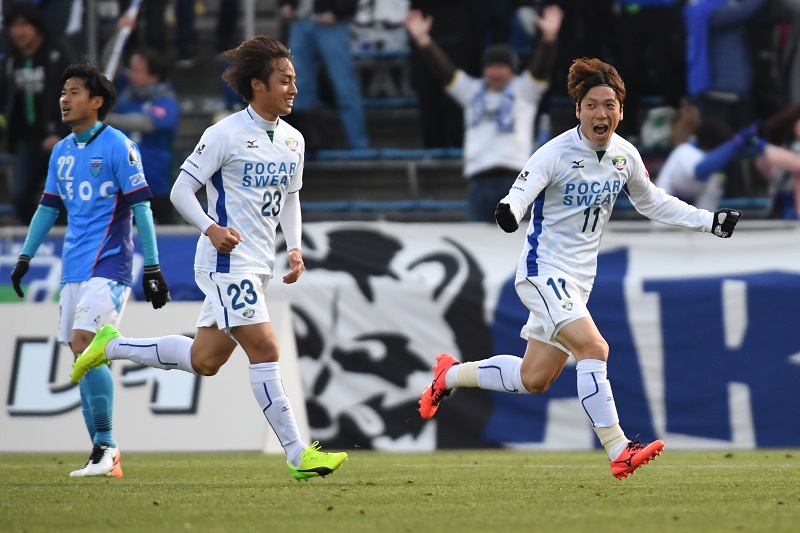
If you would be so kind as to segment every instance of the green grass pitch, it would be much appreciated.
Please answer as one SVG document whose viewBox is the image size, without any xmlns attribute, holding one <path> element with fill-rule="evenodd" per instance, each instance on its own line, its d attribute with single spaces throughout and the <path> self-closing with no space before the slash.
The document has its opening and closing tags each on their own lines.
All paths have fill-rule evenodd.
<svg viewBox="0 0 800 533">
<path fill-rule="evenodd" d="M 68 478 L 69 472 L 83 464 L 85 455 L 60 453 L 0 454 L 0 532 L 93 532 L 97 531 L 160 532 L 418 532 L 615 532 L 647 531 L 664 532 L 800 532 L 800 450 L 716 451 L 667 451 L 626 481 L 613 478 L 603 452 L 444 451 L 432 453 L 394 454 L 369 451 L 349 451 L 349 459 L 336 474 L 300 483 L 291 479 L 282 456 L 253 453 L 123 453 L 124 478 Z"/>
</svg>

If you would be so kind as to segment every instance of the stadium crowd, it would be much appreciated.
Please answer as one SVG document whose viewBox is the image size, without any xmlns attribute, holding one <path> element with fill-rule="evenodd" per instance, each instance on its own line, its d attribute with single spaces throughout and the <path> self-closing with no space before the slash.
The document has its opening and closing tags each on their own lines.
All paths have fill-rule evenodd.
<svg viewBox="0 0 800 533">
<path fill-rule="evenodd" d="M 402 132 L 424 150 L 455 149 L 447 153 L 463 158 L 466 179 L 474 175 L 470 162 L 475 156 L 464 140 L 479 146 L 499 133 L 489 127 L 481 130 L 487 139 L 468 137 L 482 119 L 504 129 L 509 93 L 505 86 L 469 93 L 453 89 L 460 72 L 479 83 L 491 61 L 514 69 L 509 80 L 526 76 L 541 82 L 543 91 L 516 129 L 531 132 L 528 153 L 552 136 L 576 125 L 574 107 L 566 93 L 566 75 L 573 58 L 596 57 L 615 65 L 626 83 L 627 96 L 618 133 L 639 147 L 649 162 L 651 175 L 674 196 L 712 208 L 723 198 L 755 197 L 765 202 L 764 217 L 796 219 L 800 175 L 800 3 L 790 0 L 504 0 L 489 3 L 476 0 L 340 1 L 276 0 L 257 4 L 258 28 L 267 26 L 291 48 L 300 71 L 320 74 L 303 77 L 295 110 L 286 120 L 304 133 L 310 160 L 332 149 L 348 150 L 347 159 L 375 159 L 388 143 L 371 130 L 368 118 L 372 108 L 419 109 L 419 130 Z M 113 38 L 115 29 L 127 24 L 133 31 L 114 81 L 123 97 L 109 116 L 123 131 L 151 147 L 141 151 L 148 178 L 168 189 L 187 150 L 177 142 L 181 104 L 190 94 L 172 89 L 168 78 L 185 76 L 198 67 L 202 42 L 209 41 L 215 53 L 236 45 L 244 38 L 242 5 L 237 1 L 143 2 L 136 20 L 126 19 L 130 1 L 98 1 L 99 13 L 86 13 L 87 3 L 80 0 L 4 1 L 0 44 L 0 110 L 3 131 L 0 162 L 4 166 L 0 202 L 10 223 L 27 224 L 38 202 L 45 172 L 41 168 L 56 141 L 66 134 L 60 122 L 53 82 L 68 63 L 88 60 L 87 31 L 89 16 L 108 23 L 100 38 Z M 243 107 L 241 100 L 216 86 L 217 118 Z M 342 135 L 332 135 L 319 122 L 319 109 L 338 110 Z M 448 60 L 450 79 L 442 80 L 442 68 L 429 58 L 431 42 Z M 542 26 L 545 12 L 557 5 L 561 21 L 553 42 L 551 26 Z M 418 20 L 427 20 L 426 36 L 419 38 Z M 168 206 L 157 222 L 174 222 Z M 544 47 L 549 48 L 547 61 L 534 61 Z M 493 166 L 476 174 L 494 173 Z M 213 24 L 195 24 L 210 17 Z M 220 73 L 225 61 L 218 55 Z"/>
</svg>

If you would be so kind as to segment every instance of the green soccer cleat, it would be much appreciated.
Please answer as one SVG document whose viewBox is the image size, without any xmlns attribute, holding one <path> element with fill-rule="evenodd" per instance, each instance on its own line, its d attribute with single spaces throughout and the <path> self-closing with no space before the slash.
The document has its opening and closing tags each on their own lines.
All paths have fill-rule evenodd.
<svg viewBox="0 0 800 533">
<path fill-rule="evenodd" d="M 106 357 L 105 349 L 109 341 L 120 336 L 120 334 L 110 323 L 102 326 L 86 349 L 79 355 L 75 362 L 70 376 L 72 383 L 78 383 L 92 368 L 96 368 L 109 363 Z"/>
<path fill-rule="evenodd" d="M 315 441 L 311 446 L 307 446 L 301 457 L 302 462 L 298 467 L 294 467 L 287 461 L 287 465 L 293 478 L 299 481 L 318 476 L 323 477 L 332 473 L 340 467 L 347 458 L 347 454 L 344 452 L 329 453 L 320 451 L 319 441 Z"/>
</svg>

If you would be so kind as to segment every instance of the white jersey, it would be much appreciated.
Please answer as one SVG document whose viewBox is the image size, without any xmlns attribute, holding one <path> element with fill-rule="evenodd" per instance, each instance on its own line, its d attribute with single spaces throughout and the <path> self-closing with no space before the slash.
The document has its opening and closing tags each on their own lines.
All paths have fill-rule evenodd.
<svg viewBox="0 0 800 533">
<path fill-rule="evenodd" d="M 235 228 L 243 238 L 231 254 L 219 253 L 213 246 L 209 238 L 201 234 L 197 247 L 195 259 L 195 270 L 208 272 L 272 274 L 275 255 L 275 235 L 282 207 L 287 195 L 299 191 L 302 186 L 305 143 L 300 132 L 282 120 L 278 120 L 271 140 L 266 129 L 271 124 L 259 116 L 249 107 L 226 118 L 206 129 L 194 151 L 188 156 L 180 169 L 205 186 L 208 204 L 207 213 L 219 226 Z"/>
<path fill-rule="evenodd" d="M 615 133 L 605 150 L 601 150 L 583 137 L 579 126 L 556 137 L 537 150 L 524 167 L 508 194 L 501 202 L 508 203 L 517 220 L 521 220 L 529 205 L 533 203 L 526 243 L 521 256 L 516 277 L 517 281 L 530 277 L 562 273 L 569 275 L 583 288 L 591 290 L 596 272 L 597 259 L 602 232 L 610 217 L 614 203 L 620 193 L 625 191 L 638 212 L 655 221 L 705 232 L 711 232 L 713 213 L 695 208 L 655 187 L 651 182 L 640 155 L 635 147 Z"/>
<path fill-rule="evenodd" d="M 468 177 L 495 167 L 517 169 L 524 165 L 533 150 L 533 127 L 538 105 L 549 84 L 535 79 L 528 70 L 513 78 L 508 87 L 503 93 L 486 90 L 483 81 L 478 78 L 474 78 L 459 70 L 446 91 L 465 109 L 464 175 Z M 509 119 L 513 124 L 510 131 L 499 131 L 498 124 L 499 115 L 502 111 L 506 93 L 511 103 L 508 109 Z"/>
</svg>

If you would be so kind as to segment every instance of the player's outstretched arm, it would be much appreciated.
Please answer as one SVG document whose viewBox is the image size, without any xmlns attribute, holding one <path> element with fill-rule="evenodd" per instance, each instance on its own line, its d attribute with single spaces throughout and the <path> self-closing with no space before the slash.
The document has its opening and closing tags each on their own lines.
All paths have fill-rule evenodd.
<svg viewBox="0 0 800 533">
<path fill-rule="evenodd" d="M 730 238 L 740 217 L 740 212 L 729 208 L 721 208 L 715 212 L 712 225 L 712 233 L 721 238 Z"/>
</svg>

